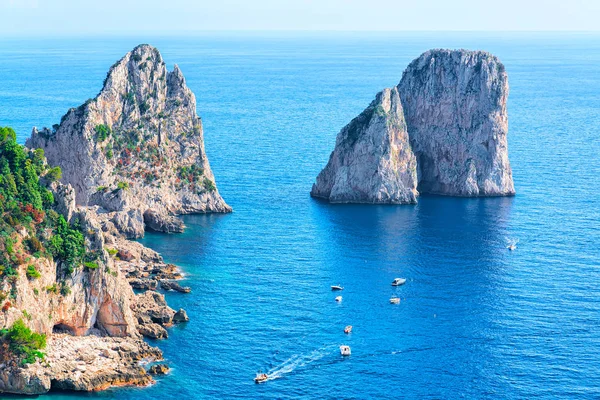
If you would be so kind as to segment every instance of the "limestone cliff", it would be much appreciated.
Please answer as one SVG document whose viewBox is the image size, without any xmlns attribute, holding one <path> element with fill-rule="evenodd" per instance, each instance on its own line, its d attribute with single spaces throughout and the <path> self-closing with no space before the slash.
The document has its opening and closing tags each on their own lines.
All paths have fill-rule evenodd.
<svg viewBox="0 0 600 400">
<path fill-rule="evenodd" d="M 333 203 L 416 203 L 417 191 L 416 159 L 410 147 L 400 99 L 396 88 L 381 91 L 368 108 L 341 130 L 336 139 L 336 145 L 324 170 L 319 174 L 311 192 L 312 196 L 326 199 Z"/>
<path fill-rule="evenodd" d="M 325 169 L 319 174 L 311 192 L 311 196 L 325 198 L 331 202 L 384 203 L 415 203 L 418 192 L 457 196 L 502 196 L 515 194 L 507 146 L 508 122 L 506 104 L 508 93 L 508 79 L 503 65 L 496 57 L 481 51 L 430 50 L 408 65 L 398 86 L 382 92 L 368 108 L 339 133 L 335 148 Z M 386 102 L 392 104 L 390 112 Z"/>
<path fill-rule="evenodd" d="M 201 118 L 196 115 L 196 101 L 192 92 L 187 88 L 183 74 L 177 66 L 169 73 L 158 50 L 148 45 L 139 45 L 110 68 L 102 89 L 98 95 L 77 108 L 71 109 L 53 129 L 34 130 L 26 145 L 31 148 L 43 148 L 50 165 L 59 165 L 63 171 L 62 182 L 72 185 L 75 190 L 77 205 L 98 205 L 117 228 L 129 238 L 142 237 L 144 228 L 168 232 L 181 232 L 184 224 L 173 215 L 190 213 L 227 212 L 232 210 L 220 197 L 205 151 Z"/>
<path fill-rule="evenodd" d="M 154 381 L 140 362 L 162 359 L 161 351 L 144 343 L 141 336 L 157 339 L 167 338 L 169 326 L 189 320 L 184 310 L 175 311 L 168 306 L 159 290 L 191 291 L 175 282 L 183 276 L 176 266 L 165 263 L 159 254 L 127 239 L 142 236 L 145 229 L 174 232 L 183 230 L 183 223 L 174 215 L 195 212 L 227 212 L 231 210 L 218 194 L 204 149 L 201 121 L 196 115 L 195 100 L 178 68 L 168 74 L 159 52 L 144 44 L 136 48 L 111 68 L 101 93 L 77 109 L 70 110 L 53 130 L 34 131 L 26 149 L 16 143 L 16 134 L 9 128 L 0 128 L 0 343 L 0 393 L 40 394 L 52 389 L 98 390 L 117 385 L 144 385 Z M 26 358 L 11 340 L 10 331 L 23 322 L 24 328 L 47 336 L 44 359 L 34 356 Z M 135 295 L 132 287 L 146 292 Z"/>
<path fill-rule="evenodd" d="M 21 208 L 33 216 L 33 221 L 26 215 L 19 215 L 15 210 L 3 215 L 2 228 L 4 236 L 1 243 L 5 265 L 0 266 L 0 331 L 7 329 L 22 321 L 34 332 L 46 335 L 48 339 L 44 359 L 26 364 L 12 350 L 0 333 L 0 393 L 37 394 L 53 389 L 95 390 L 117 385 L 140 385 L 152 382 L 152 378 L 137 363 L 143 358 L 159 360 L 163 357 L 161 351 L 142 342 L 140 333 L 145 327 L 133 309 L 139 302 L 114 259 L 109 253 L 100 221 L 93 210 L 75 206 L 75 196 L 72 187 L 55 182 L 47 185 L 54 198 L 54 207 L 41 210 L 22 204 Z M 77 242 L 72 236 L 79 231 L 83 232 L 85 256 L 68 267 L 62 256 L 53 257 L 53 248 L 68 239 L 72 243 L 65 250 L 74 251 Z M 59 237 L 60 224 L 52 223 L 54 211 L 59 211 L 65 219 L 65 225 L 78 227 Z M 5 183 L 18 174 L 3 169 L 1 183 L 2 197 L 7 193 Z M 5 158 L 1 156 L 0 164 L 4 164 Z M 19 192 L 18 198 L 27 198 Z"/>
<path fill-rule="evenodd" d="M 506 104 L 508 95 L 508 79 L 503 64 L 494 56 L 483 51 L 449 50 L 432 50 L 423 54 L 408 66 L 398 86 L 404 109 L 411 145 L 417 158 L 419 186 L 420 192 L 458 196 L 496 196 L 511 195 L 515 193 L 508 153 L 507 137 L 508 131 L 508 120 Z"/>
</svg>

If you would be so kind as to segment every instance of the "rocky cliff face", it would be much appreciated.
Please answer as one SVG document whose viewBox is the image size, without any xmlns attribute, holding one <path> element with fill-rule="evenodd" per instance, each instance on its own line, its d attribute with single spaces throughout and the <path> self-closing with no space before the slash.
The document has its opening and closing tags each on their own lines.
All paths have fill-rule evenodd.
<svg viewBox="0 0 600 400">
<path fill-rule="evenodd" d="M 27 262 L 17 266 L 15 274 L 8 278 L 0 273 L 0 295 L 3 299 L 0 315 L 0 329 L 10 328 L 17 320 L 23 320 L 33 331 L 47 335 L 48 341 L 44 360 L 25 365 L 0 342 L 0 393 L 35 394 L 44 393 L 52 389 L 82 390 L 87 391 L 104 389 L 110 386 L 127 385 L 143 385 L 151 383 L 154 379 L 138 364 L 142 359 L 155 360 L 163 359 L 160 350 L 149 346 L 140 339 L 144 331 L 144 323 L 139 321 L 140 312 L 133 312 L 139 303 L 147 304 L 149 300 L 139 301 L 116 261 L 109 253 L 106 238 L 113 243 L 115 238 L 103 232 L 101 223 L 94 210 L 75 206 L 75 197 L 72 187 L 53 182 L 50 186 L 56 202 L 55 209 L 61 212 L 70 224 L 78 224 L 84 233 L 86 254 L 95 254 L 94 262 L 87 265 L 76 265 L 70 273 L 66 272 L 61 262 L 46 256 L 26 254 L 25 248 L 14 248 Z M 17 245 L 28 240 L 29 232 L 24 230 L 12 236 Z M 26 272 L 31 266 L 40 274 L 34 278 Z M 175 313 L 165 304 L 161 304 L 167 312 Z"/>
<path fill-rule="evenodd" d="M 53 130 L 34 131 L 27 144 L 30 148 L 42 147 L 50 163 L 62 167 L 62 183 L 52 181 L 61 175 L 48 166 L 41 151 L 25 151 L 15 141 L 14 131 L 0 128 L 0 200 L 7 200 L 14 213 L 0 212 L 0 230 L 4 230 L 0 246 L 9 265 L 0 268 L 0 393 L 40 394 L 52 389 L 92 391 L 123 385 L 145 385 L 154 381 L 140 362 L 162 359 L 162 352 L 143 343 L 142 336 L 158 339 L 167 338 L 170 325 L 189 321 L 185 310 L 171 310 L 159 290 L 191 291 L 175 282 L 183 276 L 175 265 L 165 263 L 159 253 L 126 239 L 142 236 L 145 228 L 175 233 L 184 227 L 175 214 L 198 212 L 227 212 L 231 210 L 219 195 L 204 150 L 201 121 L 196 115 L 195 100 L 178 68 L 168 74 L 158 50 L 142 44 L 112 67 L 100 94 L 77 109 L 70 110 Z M 14 326 L 20 319 L 34 332 L 47 335 L 46 358 L 22 365 L 22 356 L 9 347 L 10 339 L 3 330 Z M 64 249 L 65 257 L 54 256 L 57 248 Z M 66 259 L 72 254 L 81 254 L 71 259 L 66 269 Z M 69 248 L 62 246 L 62 239 L 69 240 Z M 132 287 L 146 292 L 135 295 Z"/>
<path fill-rule="evenodd" d="M 417 158 L 419 186 L 420 192 L 458 196 L 496 196 L 511 195 L 515 193 L 507 146 L 508 122 L 506 105 L 508 94 L 508 79 L 503 64 L 494 56 L 486 52 L 472 51 L 431 50 L 423 54 L 408 66 L 398 87 L 404 109 L 411 144 Z"/>
<path fill-rule="evenodd" d="M 382 92 L 368 108 L 339 133 L 336 146 L 325 169 L 320 173 L 311 192 L 311 196 L 324 198 L 332 202 L 383 203 L 415 203 L 419 192 L 455 196 L 502 196 L 515 194 L 507 147 L 508 122 L 506 104 L 508 93 L 508 81 L 504 67 L 497 58 L 485 52 L 433 50 L 425 53 L 409 65 L 397 87 Z"/>
<path fill-rule="evenodd" d="M 402 107 L 397 88 L 391 88 L 380 92 L 366 110 L 344 127 L 337 136 L 335 149 L 332 153 L 325 169 L 319 174 L 311 192 L 312 196 L 326 199 L 333 203 L 416 203 L 417 191 L 416 159 L 410 147 Z"/>
<path fill-rule="evenodd" d="M 98 96 L 77 108 L 71 109 L 53 129 L 34 130 L 26 145 L 31 148 L 43 148 L 49 164 L 61 166 L 63 174 L 62 182 L 72 185 L 75 190 L 77 205 L 98 205 L 119 230 L 129 238 L 142 237 L 145 228 L 168 232 L 179 232 L 183 230 L 183 223 L 173 216 L 177 214 L 232 211 L 219 195 L 204 147 L 202 123 L 196 112 L 195 96 L 187 87 L 183 75 L 177 66 L 169 73 L 158 50 L 148 45 L 140 45 L 127 54 L 110 69 L 102 89 Z"/>
</svg>

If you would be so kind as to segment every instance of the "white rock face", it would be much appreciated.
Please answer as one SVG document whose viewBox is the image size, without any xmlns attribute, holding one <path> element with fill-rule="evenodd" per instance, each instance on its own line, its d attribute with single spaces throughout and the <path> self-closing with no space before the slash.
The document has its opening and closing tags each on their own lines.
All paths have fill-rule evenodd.
<svg viewBox="0 0 600 400">
<path fill-rule="evenodd" d="M 335 148 L 325 169 L 319 174 L 311 192 L 312 196 L 326 199 L 333 203 L 349 202 L 358 203 L 388 203 L 392 204 L 415 203 L 419 193 L 474 197 L 479 196 L 503 196 L 515 194 L 507 146 L 508 120 L 506 106 L 508 91 L 508 81 L 504 67 L 497 58 L 485 52 L 460 50 L 430 50 L 409 64 L 398 87 L 384 90 L 369 107 L 338 134 Z"/>
<path fill-rule="evenodd" d="M 323 198 L 333 203 L 393 203 L 397 204 L 416 203 L 417 191 L 416 159 L 410 147 L 400 99 L 397 87 L 380 92 L 366 110 L 344 127 L 337 136 L 335 149 L 332 153 L 325 169 L 319 174 L 311 192 L 312 197 Z"/>
<path fill-rule="evenodd" d="M 181 221 L 172 216 L 178 214 L 232 211 L 219 195 L 204 147 L 202 123 L 196 112 L 196 99 L 187 87 L 183 75 L 177 65 L 172 72 L 167 72 L 165 64 L 158 50 L 148 45 L 140 45 L 127 54 L 110 69 L 102 89 L 98 96 L 75 109 L 69 110 L 54 131 L 34 129 L 31 137 L 26 144 L 29 148 L 43 148 L 49 164 L 61 166 L 63 181 L 75 188 L 77 205 L 97 205 L 110 212 L 116 226 L 130 238 L 142 236 L 144 224 L 150 224 L 151 228 L 171 232 L 180 232 L 183 228 Z"/>
<path fill-rule="evenodd" d="M 483 51 L 449 50 L 432 50 L 423 54 L 408 66 L 398 87 L 404 109 L 411 145 L 417 158 L 419 186 L 419 192 L 457 196 L 502 196 L 515 194 L 507 146 L 508 121 L 506 105 L 508 94 L 508 79 L 503 64 L 494 56 Z"/>
</svg>

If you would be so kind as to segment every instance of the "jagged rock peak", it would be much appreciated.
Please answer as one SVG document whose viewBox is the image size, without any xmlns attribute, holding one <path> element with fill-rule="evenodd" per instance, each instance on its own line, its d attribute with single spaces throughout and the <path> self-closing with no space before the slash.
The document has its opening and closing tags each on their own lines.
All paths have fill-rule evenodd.
<svg viewBox="0 0 600 400">
<path fill-rule="evenodd" d="M 460 196 L 494 196 L 511 195 L 515 193 L 507 147 L 508 119 L 506 105 L 508 94 L 508 79 L 504 65 L 494 56 L 484 51 L 452 50 L 435 49 L 426 52 L 408 65 L 398 86 L 404 109 L 411 144 L 417 158 L 419 186 L 419 192 Z"/>
<path fill-rule="evenodd" d="M 113 214 L 113 221 L 117 229 L 129 237 L 143 236 L 145 215 L 152 215 L 152 229 L 181 231 L 183 224 L 172 216 L 177 214 L 231 211 L 218 192 L 204 147 L 202 122 L 196 113 L 196 100 L 178 66 L 169 73 L 157 48 L 144 44 L 136 47 L 111 67 L 99 94 L 79 107 L 70 109 L 53 129 L 34 130 L 26 145 L 31 148 L 43 148 L 49 163 L 62 167 L 62 181 L 73 185 L 78 205 L 96 205 Z"/>
<path fill-rule="evenodd" d="M 410 146 L 398 90 L 394 87 L 378 93 L 374 101 L 357 117 L 341 130 L 336 139 L 336 145 L 324 170 L 319 174 L 311 192 L 312 197 L 323 198 L 333 203 L 415 203 L 417 195 L 416 160 Z"/>
</svg>

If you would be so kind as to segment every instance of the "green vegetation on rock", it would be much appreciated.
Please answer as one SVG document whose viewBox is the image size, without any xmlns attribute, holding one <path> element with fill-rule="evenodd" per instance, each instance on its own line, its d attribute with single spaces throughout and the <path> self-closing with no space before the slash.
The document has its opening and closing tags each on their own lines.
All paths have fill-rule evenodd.
<svg viewBox="0 0 600 400">
<path fill-rule="evenodd" d="M 40 277 L 41 275 L 39 271 L 38 272 L 34 265 L 29 265 L 27 268 L 26 272 L 26 276 L 30 279 L 36 279 Z"/>
<path fill-rule="evenodd" d="M 41 274 L 31 262 L 31 258 L 52 257 L 70 272 L 81 263 L 85 254 L 85 245 L 84 236 L 77 227 L 72 226 L 60 215 L 53 210 L 54 196 L 46 185 L 50 182 L 60 179 L 61 172 L 59 167 L 49 168 L 45 163 L 44 152 L 40 149 L 29 151 L 16 142 L 16 134 L 12 128 L 0 128 L 0 280 L 18 275 L 19 267 L 24 264 L 29 264 L 26 270 L 27 278 L 37 279 Z M 23 237 L 21 232 L 27 232 L 27 236 Z"/>
<path fill-rule="evenodd" d="M 95 127 L 96 137 L 97 142 L 104 142 L 108 137 L 111 133 L 111 128 L 104 124 L 100 124 Z"/>
<path fill-rule="evenodd" d="M 8 329 L 0 331 L 0 340 L 7 344 L 8 349 L 16 356 L 20 359 L 23 364 L 29 364 L 34 363 L 38 359 L 43 359 L 46 355 L 40 351 L 46 347 L 46 335 L 33 332 L 26 325 L 21 318 L 19 319 Z"/>
<path fill-rule="evenodd" d="M 127 190 L 129 188 L 129 184 L 126 182 L 121 181 L 117 183 L 117 189 L 122 190 Z"/>
<path fill-rule="evenodd" d="M 216 187 L 213 181 L 207 178 L 204 178 L 203 183 L 204 189 L 205 189 L 209 192 L 214 192 L 216 189 Z"/>
</svg>

